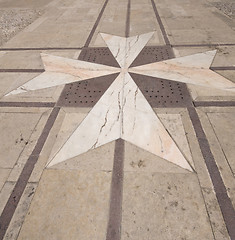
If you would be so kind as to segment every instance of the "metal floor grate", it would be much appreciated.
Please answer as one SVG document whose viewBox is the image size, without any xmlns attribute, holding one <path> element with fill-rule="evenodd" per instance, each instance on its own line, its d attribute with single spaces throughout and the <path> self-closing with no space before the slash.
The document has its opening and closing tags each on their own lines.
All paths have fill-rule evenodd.
<svg viewBox="0 0 235 240">
<path fill-rule="evenodd" d="M 174 56 L 172 48 L 169 46 L 147 46 L 143 48 L 143 49 L 131 65 L 131 67 L 133 67 L 151 63 L 165 60 L 169 59 L 174 58 Z"/>
<path fill-rule="evenodd" d="M 137 74 L 131 73 L 131 75 L 145 97 L 153 108 L 166 108 L 185 107 L 192 106 L 192 101 L 186 85 L 186 84 L 178 82 L 163 79 L 145 76 Z"/>
<path fill-rule="evenodd" d="M 117 74 L 114 74 L 91 79 L 73 83 L 65 85 L 64 90 L 63 90 L 61 95 L 57 104 L 58 106 L 69 107 L 93 107 L 103 94 L 116 78 L 118 76 L 118 72 Z"/>
<path fill-rule="evenodd" d="M 113 56 L 109 48 L 105 47 L 100 47 L 98 48 L 83 48 L 81 52 L 78 59 L 81 60 L 89 62 L 97 63 L 114 67 L 120 67 L 119 65 Z"/>
</svg>

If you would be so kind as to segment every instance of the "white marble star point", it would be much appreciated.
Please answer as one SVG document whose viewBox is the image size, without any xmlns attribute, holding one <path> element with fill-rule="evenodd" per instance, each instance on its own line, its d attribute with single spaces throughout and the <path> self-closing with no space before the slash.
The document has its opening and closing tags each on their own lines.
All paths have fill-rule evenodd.
<svg viewBox="0 0 235 240">
<path fill-rule="evenodd" d="M 6 96 L 13 95 L 30 91 L 47 88 L 53 87 L 79 81 L 107 75 L 120 72 L 120 69 L 114 67 L 93 63 L 77 60 L 46 54 L 41 54 L 42 61 L 45 69 L 45 72 L 30 80 L 16 89 L 12 91 L 5 95 Z"/>
<path fill-rule="evenodd" d="M 153 77 L 167 79 L 180 82 L 202 86 L 206 87 L 210 87 L 222 90 L 235 91 L 235 84 L 224 77 L 220 75 L 209 69 L 211 65 L 216 54 L 216 50 L 208 51 L 203 53 L 199 53 L 191 55 L 153 63 L 139 66 L 130 68 L 129 71 L 130 72 Z"/>
</svg>

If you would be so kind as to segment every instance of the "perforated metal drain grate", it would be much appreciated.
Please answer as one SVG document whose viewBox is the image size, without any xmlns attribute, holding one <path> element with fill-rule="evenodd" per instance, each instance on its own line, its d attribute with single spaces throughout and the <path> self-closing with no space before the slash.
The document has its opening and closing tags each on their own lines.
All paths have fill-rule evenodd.
<svg viewBox="0 0 235 240">
<path fill-rule="evenodd" d="M 117 74 L 114 74 L 91 79 L 73 83 L 69 84 L 67 84 L 64 88 L 57 104 L 58 106 L 71 107 L 93 107 L 100 98 L 111 84 L 116 78 L 118 76 L 118 72 Z"/>
<path fill-rule="evenodd" d="M 147 46 L 143 48 L 143 49 L 134 61 L 131 66 L 132 67 L 138 66 L 151 63 L 165 60 L 169 59 L 174 58 L 174 56 L 172 48 L 169 46 Z"/>
<path fill-rule="evenodd" d="M 101 48 L 84 48 L 81 52 L 78 59 L 81 60 L 89 62 L 97 63 L 115 67 L 120 67 L 119 65 L 113 56 L 109 48 L 103 47 L 99 47 Z"/>
<path fill-rule="evenodd" d="M 153 108 L 161 108 L 165 107 L 166 108 L 185 107 L 192 106 L 192 103 L 190 95 L 187 88 L 186 84 L 178 82 L 162 79 L 145 76 L 137 74 L 131 73 L 131 75 L 145 97 Z"/>
</svg>

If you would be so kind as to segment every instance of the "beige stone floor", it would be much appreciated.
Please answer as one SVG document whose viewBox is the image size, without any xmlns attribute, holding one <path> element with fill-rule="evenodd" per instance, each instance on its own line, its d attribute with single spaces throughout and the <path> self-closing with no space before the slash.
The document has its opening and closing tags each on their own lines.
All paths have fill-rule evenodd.
<svg viewBox="0 0 235 240">
<path fill-rule="evenodd" d="M 182 153 L 193 168 L 191 172 L 167 161 L 128 142 L 125 142 L 123 187 L 120 235 L 120 240 L 227 240 L 231 239 L 227 229 L 205 161 L 188 112 L 186 108 L 154 108 L 154 112 Z M 0 9 L 43 10 L 44 14 L 14 36 L 0 47 L 0 212 L 1 215 L 26 163 L 35 147 L 50 117 L 53 107 L 43 107 L 7 106 L 6 102 L 36 103 L 56 102 L 63 89 L 63 85 L 10 96 L 3 95 L 42 74 L 36 71 L 45 69 L 39 53 L 45 53 L 72 59 L 77 59 L 91 32 L 105 1 L 101 0 L 67 0 L 19 0 L 0 0 Z M 70 108 L 62 107 L 59 112 L 48 135 L 7 229 L 1 239 L 10 240 L 70 240 L 106 239 L 112 182 L 115 141 L 109 143 L 48 168 L 46 166 L 51 156 L 57 152 L 67 138 L 90 112 L 91 108 Z M 216 49 L 217 53 L 210 67 L 225 67 L 215 72 L 235 83 L 235 21 L 213 6 L 213 1 L 174 0 L 131 0 L 130 4 L 129 27 L 129 36 L 156 31 L 147 46 L 165 46 L 164 37 L 152 6 L 154 1 L 176 58 Z M 196 108 L 201 124 L 233 207 L 235 207 L 235 148 L 234 137 L 235 107 L 201 106 Z M 89 43 L 89 47 L 107 47 L 99 32 L 125 37 L 127 25 L 128 0 L 115 1 L 109 0 Z M 187 86 L 194 101 L 205 102 L 217 101 L 226 103 L 235 101 L 235 93 L 188 84 Z M 226 71 L 226 67 L 234 68 Z"/>
</svg>

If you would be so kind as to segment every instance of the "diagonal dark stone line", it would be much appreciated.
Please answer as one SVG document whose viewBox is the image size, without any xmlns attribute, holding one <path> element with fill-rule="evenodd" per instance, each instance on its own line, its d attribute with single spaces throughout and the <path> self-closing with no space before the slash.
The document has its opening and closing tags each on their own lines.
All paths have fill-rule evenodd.
<svg viewBox="0 0 235 240">
<path fill-rule="evenodd" d="M 156 17 L 162 33 L 163 37 L 165 41 L 166 45 L 170 45 L 170 41 L 169 40 L 163 24 L 157 9 L 155 4 L 154 0 L 151 0 L 152 6 Z"/>
<path fill-rule="evenodd" d="M 111 191 L 110 203 L 109 216 L 107 231 L 106 240 L 120 240 L 121 238 L 121 230 L 122 210 L 122 206 L 123 184 L 123 178 L 124 172 L 123 174 L 124 162 L 124 140 L 120 139 L 118 139 L 115 143 L 114 161 L 113 168 L 112 176 Z"/>
<path fill-rule="evenodd" d="M 57 117 L 60 110 L 60 108 L 56 107 L 52 110 L 52 111 L 47 121 L 34 149 L 32 153 L 28 159 L 10 196 L 6 204 L 0 217 L 0 240 L 2 240 L 3 239 L 12 218 L 19 202 L 22 195 L 24 191 L 31 174 L 38 159 L 42 149 L 48 136 L 53 125 Z"/>
<path fill-rule="evenodd" d="M 97 28 L 101 18 L 107 5 L 109 0 L 106 0 L 104 3 L 104 4 L 101 10 L 95 23 L 91 31 L 85 44 L 84 47 L 88 47 L 96 30 L 96 28 Z"/>
<path fill-rule="evenodd" d="M 199 144 L 200 148 L 206 164 L 210 177 L 211 178 L 216 195 L 219 204 L 224 220 L 229 235 L 231 239 L 235 239 L 235 211 L 232 204 L 231 200 L 228 195 L 227 192 L 225 185 L 221 176 L 213 155 L 210 149 L 210 146 L 206 137 L 205 133 L 203 129 L 198 115 L 195 108 L 193 107 L 189 107 L 188 109 L 189 115 L 193 125 Z"/>
<path fill-rule="evenodd" d="M 126 22 L 125 37 L 128 38 L 129 37 L 130 27 L 130 12 L 131 4 L 131 0 L 128 0 L 127 10 L 126 21 Z"/>
</svg>

